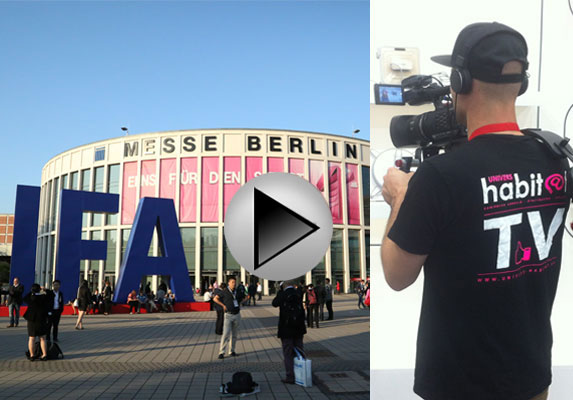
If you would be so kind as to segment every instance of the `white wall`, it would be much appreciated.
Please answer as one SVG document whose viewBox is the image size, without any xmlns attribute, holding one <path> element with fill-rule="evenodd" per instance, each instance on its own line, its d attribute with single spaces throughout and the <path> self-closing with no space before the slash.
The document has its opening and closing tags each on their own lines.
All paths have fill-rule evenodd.
<svg viewBox="0 0 573 400">
<path fill-rule="evenodd" d="M 430 74 L 448 70 L 429 60 L 432 55 L 450 54 L 457 35 L 464 26 L 473 22 L 494 21 L 504 23 L 520 31 L 528 41 L 530 68 L 530 86 L 527 94 L 518 100 L 518 121 L 521 127 L 536 127 L 539 106 L 540 127 L 562 134 L 565 113 L 573 101 L 573 75 L 569 71 L 573 62 L 573 17 L 569 10 L 568 0 L 544 1 L 543 38 L 541 42 L 541 0 L 495 0 L 469 1 L 439 0 L 433 1 L 407 0 L 392 2 L 385 0 L 371 0 L 371 68 L 370 89 L 372 98 L 372 85 L 380 81 L 380 69 L 375 54 L 379 47 L 419 47 L 421 74 Z M 415 346 L 422 291 L 422 275 L 413 286 L 402 292 L 393 292 L 385 282 L 380 264 L 379 245 L 371 248 L 372 272 L 371 367 L 380 379 L 372 388 L 372 398 L 384 398 L 384 382 L 393 383 L 392 376 L 401 368 L 409 381 L 414 366 Z M 553 365 L 558 366 L 573 366 L 573 240 L 565 234 L 562 272 L 552 318 L 554 333 Z M 426 110 L 386 106 L 371 105 L 371 146 L 373 154 L 391 148 L 388 125 L 390 118 L 397 114 L 416 114 Z M 388 211 L 384 203 L 375 203 L 371 205 L 372 223 L 372 244 L 380 244 Z M 540 54 L 542 58 L 541 77 L 541 91 L 537 92 Z M 562 373 L 559 380 L 571 386 L 572 376 Z M 569 116 L 568 136 L 573 138 L 573 115 Z M 383 170 L 380 165 L 377 169 L 372 160 L 372 172 Z M 573 219 L 573 211 L 568 215 L 568 225 Z M 405 391 L 411 393 L 412 381 Z M 566 397 L 552 396 L 552 400 Z M 378 374 L 387 370 L 387 376 Z"/>
</svg>

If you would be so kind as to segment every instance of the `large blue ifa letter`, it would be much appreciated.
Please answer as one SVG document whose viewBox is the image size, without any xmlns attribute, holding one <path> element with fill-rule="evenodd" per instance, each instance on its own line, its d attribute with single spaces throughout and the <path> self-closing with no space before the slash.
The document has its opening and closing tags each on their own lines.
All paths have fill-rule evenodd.
<svg viewBox="0 0 573 400">
<path fill-rule="evenodd" d="M 40 187 L 17 185 L 14 228 L 12 250 L 10 276 L 10 283 L 12 283 L 14 278 L 18 277 L 21 284 L 23 284 L 25 292 L 28 292 L 35 281 L 35 270 L 37 239 L 40 196 Z"/>
<path fill-rule="evenodd" d="M 124 303 L 132 290 L 138 290 L 143 275 L 170 275 L 170 286 L 175 294 L 178 301 L 183 302 L 193 302 L 194 300 L 180 233 L 174 206 L 173 199 L 144 198 L 140 201 L 130 237 L 127 245 L 125 257 L 120 270 L 118 282 L 115 289 L 114 302 Z M 163 257 L 151 257 L 147 255 L 152 239 L 155 227 L 157 229 L 159 248 Z"/>
<path fill-rule="evenodd" d="M 94 192 L 67 190 L 63 189 L 61 194 L 60 207 L 60 218 L 58 227 L 57 246 L 56 279 L 61 280 L 61 287 L 65 302 L 75 299 L 78 288 L 81 260 L 106 260 L 107 250 L 107 241 L 81 240 L 83 212 L 93 212 L 118 213 L 119 195 Z"/>
</svg>

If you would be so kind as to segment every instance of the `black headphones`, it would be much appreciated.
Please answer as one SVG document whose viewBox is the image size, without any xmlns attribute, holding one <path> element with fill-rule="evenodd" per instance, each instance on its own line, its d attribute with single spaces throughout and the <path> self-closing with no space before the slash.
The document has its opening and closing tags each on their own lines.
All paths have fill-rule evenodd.
<svg viewBox="0 0 573 400">
<path fill-rule="evenodd" d="M 476 44 L 487 36 L 500 32 L 508 32 L 503 28 L 499 28 L 501 29 L 490 32 L 485 36 L 479 36 L 474 38 L 463 46 L 460 53 L 452 57 L 452 61 L 453 65 L 450 77 L 450 85 L 452 90 L 458 94 L 466 94 L 471 92 L 473 79 L 469 71 L 466 67 L 469 54 Z M 528 89 L 528 76 L 526 72 L 528 65 L 524 64 L 524 70 L 522 74 L 514 74 L 503 76 L 504 79 L 500 80 L 499 83 L 514 83 L 521 82 L 521 86 L 519 91 L 518 96 L 522 95 Z"/>
</svg>

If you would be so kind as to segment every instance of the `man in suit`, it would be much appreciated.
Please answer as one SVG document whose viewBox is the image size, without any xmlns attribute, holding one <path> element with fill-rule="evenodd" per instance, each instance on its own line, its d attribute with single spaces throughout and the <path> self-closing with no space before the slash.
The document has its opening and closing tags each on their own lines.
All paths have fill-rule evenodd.
<svg viewBox="0 0 573 400">
<path fill-rule="evenodd" d="M 251 304 L 251 300 L 253 301 L 253 305 L 256 306 L 256 286 L 252 281 L 251 283 L 248 287 L 248 303 L 249 307 Z"/>
<path fill-rule="evenodd" d="M 50 309 L 48 313 L 48 326 L 47 341 L 50 342 L 51 334 L 53 328 L 53 341 L 58 343 L 58 329 L 60 320 L 63 310 L 64 305 L 63 300 L 63 295 L 59 288 L 61 284 L 59 280 L 55 280 L 52 286 L 54 290 L 47 291 L 48 300 Z"/>
<path fill-rule="evenodd" d="M 238 336 L 238 331 L 241 319 L 240 310 L 240 306 L 243 302 L 244 298 L 244 292 L 242 292 L 236 288 L 236 277 L 227 277 L 227 288 L 220 294 L 214 296 L 214 302 L 224 309 L 223 333 L 220 344 L 219 359 L 223 359 L 228 346 L 229 348 L 229 355 L 233 356 L 237 356 L 235 349 Z"/>
<path fill-rule="evenodd" d="M 365 287 L 364 280 L 361 280 L 359 285 L 358 285 L 356 289 L 358 296 L 358 307 L 359 309 L 362 307 L 366 309 L 367 308 L 363 301 L 363 300 L 365 293 Z"/>
<path fill-rule="evenodd" d="M 317 281 L 317 286 L 315 287 L 315 291 L 317 296 L 318 304 L 318 319 L 320 319 L 320 321 L 324 321 L 324 315 L 325 297 L 326 295 L 325 288 L 320 280 Z"/>
<path fill-rule="evenodd" d="M 278 336 L 281 340 L 283 351 L 286 374 L 286 378 L 282 380 L 283 383 L 290 384 L 295 384 L 294 367 L 295 347 L 303 351 L 303 337 L 306 332 L 305 319 L 305 315 L 302 303 L 302 297 L 299 291 L 295 287 L 296 283 L 295 279 L 284 283 L 285 288 L 280 290 L 272 302 L 273 307 L 280 307 L 279 311 Z"/>
<path fill-rule="evenodd" d="M 217 316 L 216 324 L 215 328 L 215 332 L 218 336 L 223 334 L 224 314 L 224 309 L 217 303 L 213 299 L 213 307 L 216 312 Z M 226 283 L 223 282 L 218 288 L 214 289 L 212 299 L 216 296 L 223 297 L 223 294 L 226 288 Z"/>
<path fill-rule="evenodd" d="M 107 281 L 106 280 L 105 285 L 103 292 L 104 308 L 104 315 L 108 315 L 109 314 L 111 310 L 112 300 L 112 294 L 113 292 L 111 288 L 110 283 L 111 282 Z"/>
<path fill-rule="evenodd" d="M 326 278 L 325 293 L 325 302 L 328 312 L 328 320 L 333 320 L 333 307 L 332 309 L 333 298 L 332 287 L 330 283 L 330 279 Z"/>
<path fill-rule="evenodd" d="M 24 286 L 19 282 L 19 278 L 15 277 L 12 284 L 7 292 L 8 296 L 8 302 L 10 321 L 8 328 L 14 327 L 18 327 L 19 321 L 20 308 L 23 302 L 23 298 Z"/>
</svg>

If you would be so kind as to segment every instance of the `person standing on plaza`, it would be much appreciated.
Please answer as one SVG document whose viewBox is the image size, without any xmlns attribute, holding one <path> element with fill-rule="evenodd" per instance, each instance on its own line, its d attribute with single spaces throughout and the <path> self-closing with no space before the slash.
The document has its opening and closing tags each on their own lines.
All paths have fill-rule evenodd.
<svg viewBox="0 0 573 400">
<path fill-rule="evenodd" d="M 249 307 L 251 304 L 251 300 L 253 301 L 253 305 L 256 306 L 256 286 L 254 283 L 250 283 L 248 287 L 248 303 Z"/>
<path fill-rule="evenodd" d="M 222 282 L 218 288 L 214 290 L 212 298 L 214 310 L 216 311 L 217 317 L 216 321 L 215 330 L 216 335 L 223 335 L 224 315 L 224 309 L 219 304 L 214 301 L 215 296 L 222 296 L 226 288 L 226 283 Z"/>
<path fill-rule="evenodd" d="M 8 328 L 14 327 L 18 327 L 20 314 L 20 308 L 23 302 L 23 298 L 24 286 L 19 282 L 19 278 L 15 277 L 13 281 L 13 285 L 10 286 L 7 292 L 8 297 L 7 304 L 8 302 L 10 320 Z"/>
<path fill-rule="evenodd" d="M 112 300 L 112 296 L 113 292 L 111 288 L 110 283 L 111 282 L 107 281 L 106 280 L 105 285 L 103 292 L 104 313 L 104 315 L 108 315 L 111 311 Z"/>
<path fill-rule="evenodd" d="M 307 320 L 309 328 L 313 328 L 314 322 L 316 322 L 316 328 L 319 328 L 318 311 L 318 297 L 316 292 L 312 283 L 308 285 L 305 294 L 305 303 L 307 311 Z"/>
<path fill-rule="evenodd" d="M 79 330 L 83 330 L 83 318 L 88 308 L 91 301 L 91 295 L 90 291 L 88 287 L 88 282 L 85 280 L 83 280 L 81 285 L 78 290 L 78 294 L 77 298 L 78 302 L 78 316 L 76 324 L 75 329 Z"/>
<path fill-rule="evenodd" d="M 91 303 L 90 308 L 92 312 L 92 314 L 96 314 L 96 310 L 97 311 L 99 312 L 98 301 L 99 293 L 97 287 L 92 294 L 91 297 Z"/>
<path fill-rule="evenodd" d="M 272 302 L 273 307 L 280 307 L 279 311 L 278 336 L 281 340 L 283 352 L 286 377 L 282 382 L 288 384 L 295 384 L 294 367 L 295 347 L 303 351 L 303 337 L 306 332 L 304 310 L 302 304 L 302 298 L 299 292 L 295 287 L 297 281 L 291 280 L 284 284 L 284 290 L 281 288 Z"/>
<path fill-rule="evenodd" d="M 55 280 L 52 285 L 53 289 L 46 292 L 48 298 L 50 309 L 48 313 L 48 318 L 47 341 L 50 342 L 51 340 L 51 334 L 53 329 L 53 341 L 58 343 L 58 331 L 60 319 L 63 311 L 64 305 L 63 298 L 63 294 L 60 290 L 60 286 L 61 284 L 59 280 Z"/>
<path fill-rule="evenodd" d="M 246 298 L 247 294 L 247 291 L 243 283 L 244 282 L 240 282 L 240 283 L 237 289 L 239 293 L 240 293 L 243 298 Z"/>
<path fill-rule="evenodd" d="M 259 283 L 261 282 L 257 282 L 257 286 L 256 290 L 258 297 L 258 301 L 261 301 L 262 297 L 262 293 L 263 289 L 261 284 Z"/>
<path fill-rule="evenodd" d="M 317 286 L 315 287 L 315 291 L 317 295 L 318 303 L 318 317 L 320 321 L 324 321 L 324 314 L 325 298 L 326 294 L 325 293 L 325 289 L 320 280 L 318 281 L 317 282 Z"/>
<path fill-rule="evenodd" d="M 29 305 L 23 316 L 28 322 L 27 326 L 29 339 L 28 344 L 28 348 L 29 352 L 27 354 L 29 360 L 33 361 L 40 356 L 34 352 L 36 337 L 40 337 L 40 345 L 42 353 L 40 360 L 45 362 L 47 359 L 47 350 L 46 335 L 48 331 L 48 313 L 50 308 L 49 299 L 45 292 L 41 290 L 41 286 L 35 283 L 32 286 L 31 291 L 22 299 Z"/>
<path fill-rule="evenodd" d="M 332 287 L 330 283 L 330 279 L 327 278 L 326 281 L 325 288 L 324 286 L 325 292 L 325 301 L 326 307 L 328 311 L 328 320 L 333 320 L 333 306 L 332 308 L 333 300 L 333 296 Z"/>
<path fill-rule="evenodd" d="M 215 296 L 214 301 L 223 308 L 224 312 L 223 334 L 221 340 L 218 359 L 223 359 L 228 346 L 229 348 L 229 355 L 236 356 L 235 348 L 238 337 L 238 331 L 241 319 L 240 312 L 240 305 L 244 298 L 244 292 L 242 292 L 236 288 L 236 277 L 229 277 L 227 281 L 227 288 L 221 292 L 223 293 Z"/>
<path fill-rule="evenodd" d="M 362 307 L 367 308 L 363 301 L 364 296 L 365 292 L 365 287 L 364 280 L 361 280 L 359 285 L 356 288 L 356 289 L 358 296 L 358 307 L 359 309 Z"/>
</svg>

